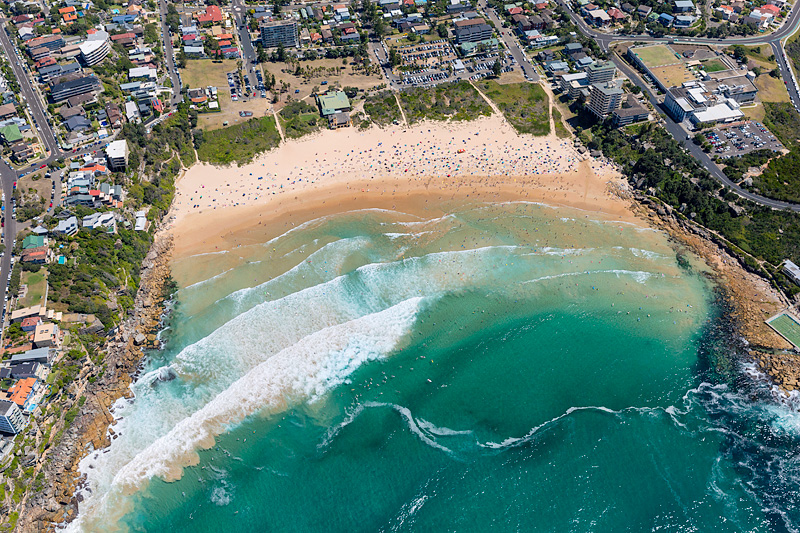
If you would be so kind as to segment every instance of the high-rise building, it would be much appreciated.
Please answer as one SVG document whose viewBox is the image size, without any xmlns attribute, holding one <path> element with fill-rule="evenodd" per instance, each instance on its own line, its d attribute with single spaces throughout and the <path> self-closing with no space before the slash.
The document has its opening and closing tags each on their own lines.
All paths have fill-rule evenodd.
<svg viewBox="0 0 800 533">
<path fill-rule="evenodd" d="M 16 434 L 22 431 L 27 424 L 27 420 L 23 415 L 18 406 L 13 402 L 5 400 L 0 400 L 0 432 Z"/>
<path fill-rule="evenodd" d="M 259 25 L 261 36 L 261 41 L 264 48 L 275 48 L 282 44 L 285 47 L 297 47 L 299 44 L 298 30 L 297 23 L 292 20 L 286 20 L 270 21 L 262 20 Z"/>
<path fill-rule="evenodd" d="M 590 88 L 589 110 L 599 118 L 603 118 L 609 115 L 613 111 L 619 108 L 621 104 L 624 92 L 618 85 L 613 82 L 591 84 Z"/>
<path fill-rule="evenodd" d="M 585 71 L 588 77 L 589 84 L 609 82 L 613 80 L 616 73 L 616 67 L 612 61 L 603 61 L 601 62 L 595 62 L 586 67 Z"/>
</svg>

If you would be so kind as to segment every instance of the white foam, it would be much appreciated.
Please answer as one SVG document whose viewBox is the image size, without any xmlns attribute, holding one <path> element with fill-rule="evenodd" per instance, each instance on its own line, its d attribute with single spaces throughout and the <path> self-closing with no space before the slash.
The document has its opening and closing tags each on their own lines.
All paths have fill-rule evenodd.
<svg viewBox="0 0 800 533">
<path fill-rule="evenodd" d="M 109 489 L 98 499 L 90 496 L 84 503 L 73 531 L 90 531 L 119 518 L 121 497 L 139 488 L 154 476 L 173 478 L 179 475 L 181 467 L 197 461 L 196 449 L 203 444 L 210 445 L 213 438 L 257 412 L 267 414 L 279 412 L 301 401 L 318 401 L 326 392 L 347 381 L 350 375 L 364 363 L 385 357 L 399 347 L 412 328 L 423 302 L 423 298 L 411 298 L 385 310 L 315 332 L 254 368 L 192 415 L 178 423 L 171 431 L 154 442 L 119 469 Z"/>
<path fill-rule="evenodd" d="M 631 276 L 636 283 L 644 284 L 654 274 L 644 271 L 636 271 L 620 269 L 611 269 L 607 270 L 588 270 L 577 272 L 567 272 L 556 274 L 543 276 L 522 282 L 524 284 L 556 279 L 564 277 L 589 275 L 598 274 L 613 274 L 618 277 L 623 276 Z"/>
</svg>

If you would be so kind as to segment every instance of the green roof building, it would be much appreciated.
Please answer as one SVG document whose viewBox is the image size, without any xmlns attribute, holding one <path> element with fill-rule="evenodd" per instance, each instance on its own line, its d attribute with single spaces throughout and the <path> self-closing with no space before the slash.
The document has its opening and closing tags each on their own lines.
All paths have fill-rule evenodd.
<svg viewBox="0 0 800 533">
<path fill-rule="evenodd" d="M 24 238 L 22 245 L 23 250 L 32 248 L 36 248 L 41 247 L 45 245 L 45 237 L 41 235 L 35 235 L 31 234 Z"/>
<path fill-rule="evenodd" d="M 0 136 L 2 136 L 3 142 L 7 144 L 11 144 L 22 140 L 22 136 L 18 126 L 16 124 L 12 124 L 0 128 Z"/>
<path fill-rule="evenodd" d="M 334 92 L 328 92 L 318 96 L 318 101 L 321 113 L 324 118 L 339 112 L 349 112 L 351 108 L 349 100 L 346 94 L 342 91 L 336 91 Z"/>
</svg>

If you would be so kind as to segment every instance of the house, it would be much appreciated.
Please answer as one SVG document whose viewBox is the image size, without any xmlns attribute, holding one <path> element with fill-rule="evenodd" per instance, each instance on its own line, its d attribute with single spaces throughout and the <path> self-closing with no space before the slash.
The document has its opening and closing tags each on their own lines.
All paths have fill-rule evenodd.
<svg viewBox="0 0 800 533">
<path fill-rule="evenodd" d="M 36 248 L 47 245 L 47 240 L 45 236 L 35 235 L 32 234 L 25 237 L 22 242 L 22 249 L 25 250 L 33 248 Z"/>
<path fill-rule="evenodd" d="M 4 144 L 9 145 L 21 141 L 23 137 L 22 136 L 18 126 L 15 124 L 10 124 L 5 126 L 0 127 L 0 138 L 2 138 Z"/>
<path fill-rule="evenodd" d="M 109 102 L 105 108 L 108 123 L 114 127 L 121 126 L 123 116 L 121 111 L 118 105 L 113 102 Z"/>
<path fill-rule="evenodd" d="M 64 122 L 64 124 L 68 131 L 84 131 L 91 128 L 91 122 L 86 117 L 82 116 L 72 116 Z"/>
<path fill-rule="evenodd" d="M 773 4 L 768 4 L 758 8 L 759 12 L 772 15 L 773 17 L 777 17 L 780 13 L 781 10 Z"/>
<path fill-rule="evenodd" d="M 661 13 L 658 17 L 657 22 L 666 27 L 670 27 L 674 21 L 674 17 L 672 15 L 665 13 Z"/>
<path fill-rule="evenodd" d="M 652 11 L 652 7 L 644 5 L 639 5 L 636 11 L 637 15 L 638 15 L 643 18 L 647 17 L 651 12 Z"/>
<path fill-rule="evenodd" d="M 23 251 L 21 255 L 21 261 L 25 263 L 39 264 L 43 264 L 47 263 L 50 253 L 49 248 L 45 246 L 41 247 L 33 248 Z"/>
<path fill-rule="evenodd" d="M 12 158 L 18 163 L 24 162 L 33 155 L 33 150 L 30 144 L 25 142 L 19 142 L 11 145 L 12 154 Z"/>
<path fill-rule="evenodd" d="M 39 316 L 31 316 L 33 317 L 28 317 L 22 320 L 20 324 L 22 331 L 29 332 L 33 332 L 39 324 L 43 323 Z"/>
<path fill-rule="evenodd" d="M 33 361 L 30 362 L 20 363 L 14 365 L 9 368 L 9 374 L 12 379 L 24 379 L 33 377 L 44 380 L 49 372 L 46 367 L 40 363 Z"/>
<path fill-rule="evenodd" d="M 695 7 L 691 0 L 674 0 L 674 13 L 680 13 L 694 11 Z"/>
<path fill-rule="evenodd" d="M 35 348 L 21 353 L 13 354 L 11 358 L 11 364 L 35 361 L 44 364 L 50 364 L 54 355 L 54 351 L 49 348 Z"/>
<path fill-rule="evenodd" d="M 30 317 L 37 316 L 41 318 L 46 317 L 47 312 L 46 308 L 38 304 L 33 306 L 16 310 L 11 312 L 10 319 L 12 323 L 16 322 L 20 322 L 24 319 Z"/>
<path fill-rule="evenodd" d="M 33 377 L 20 380 L 9 389 L 9 400 L 16 404 L 24 412 L 31 412 L 36 406 L 32 405 L 32 401 L 39 388 L 38 378 Z"/>
<path fill-rule="evenodd" d="M 793 261 L 786 259 L 782 266 L 782 272 L 794 282 L 795 284 L 800 285 L 800 268 Z"/>
<path fill-rule="evenodd" d="M 691 16 L 685 15 L 677 15 L 675 18 L 674 25 L 676 28 L 683 27 L 685 28 L 691 26 L 695 19 Z"/>
<path fill-rule="evenodd" d="M 611 7 L 607 12 L 609 17 L 611 17 L 612 21 L 616 23 L 619 22 L 624 21 L 627 17 L 625 13 L 619 9 Z"/>
<path fill-rule="evenodd" d="M 73 236 L 78 232 L 79 228 L 77 219 L 75 216 L 71 216 L 64 220 L 60 220 L 55 229 L 54 227 L 53 233 L 60 235 Z"/>
<path fill-rule="evenodd" d="M 722 5 L 716 9 L 720 14 L 721 18 L 725 20 L 730 20 L 730 17 L 735 14 L 733 7 L 728 5 Z"/>
<path fill-rule="evenodd" d="M 135 213 L 135 224 L 134 231 L 145 231 L 147 226 L 146 211 L 142 210 Z"/>
<path fill-rule="evenodd" d="M 59 347 L 60 342 L 59 335 L 59 328 L 57 324 L 53 323 L 41 323 L 36 326 L 34 334 L 33 344 L 35 348 L 52 347 Z"/>
<path fill-rule="evenodd" d="M 624 12 L 630 14 L 634 12 L 635 8 L 632 4 L 626 2 L 622 4 L 621 9 Z"/>
<path fill-rule="evenodd" d="M 6 119 L 12 116 L 16 116 L 16 106 L 12 103 L 8 103 L 6 104 L 0 105 L 0 120 Z"/>
<path fill-rule="evenodd" d="M 584 51 L 581 43 L 567 43 L 564 48 L 564 53 L 570 56 Z"/>
<path fill-rule="evenodd" d="M 116 231 L 116 220 L 113 212 L 97 212 L 83 217 L 82 224 L 83 228 L 91 230 L 99 228 L 109 228 L 112 232 Z"/>
</svg>

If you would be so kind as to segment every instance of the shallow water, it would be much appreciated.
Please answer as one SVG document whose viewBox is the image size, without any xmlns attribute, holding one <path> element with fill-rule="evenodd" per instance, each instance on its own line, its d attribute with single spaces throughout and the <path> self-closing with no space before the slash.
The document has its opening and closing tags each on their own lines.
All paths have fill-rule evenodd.
<svg viewBox="0 0 800 533">
<path fill-rule="evenodd" d="M 89 531 L 224 531 L 331 531 L 794 531 L 798 524 L 796 447 L 800 418 L 737 359 L 737 341 L 698 262 L 680 263 L 663 234 L 617 221 L 591 218 L 582 212 L 527 203 L 469 205 L 432 221 L 390 211 L 366 210 L 317 219 L 258 244 L 176 260 L 175 274 L 181 285 L 169 329 L 162 334 L 168 347 L 151 355 L 144 374 L 133 387 L 137 399 L 116 403 L 118 437 L 107 451 L 93 453 L 82 462 L 89 488 L 71 529 Z"/>
</svg>

